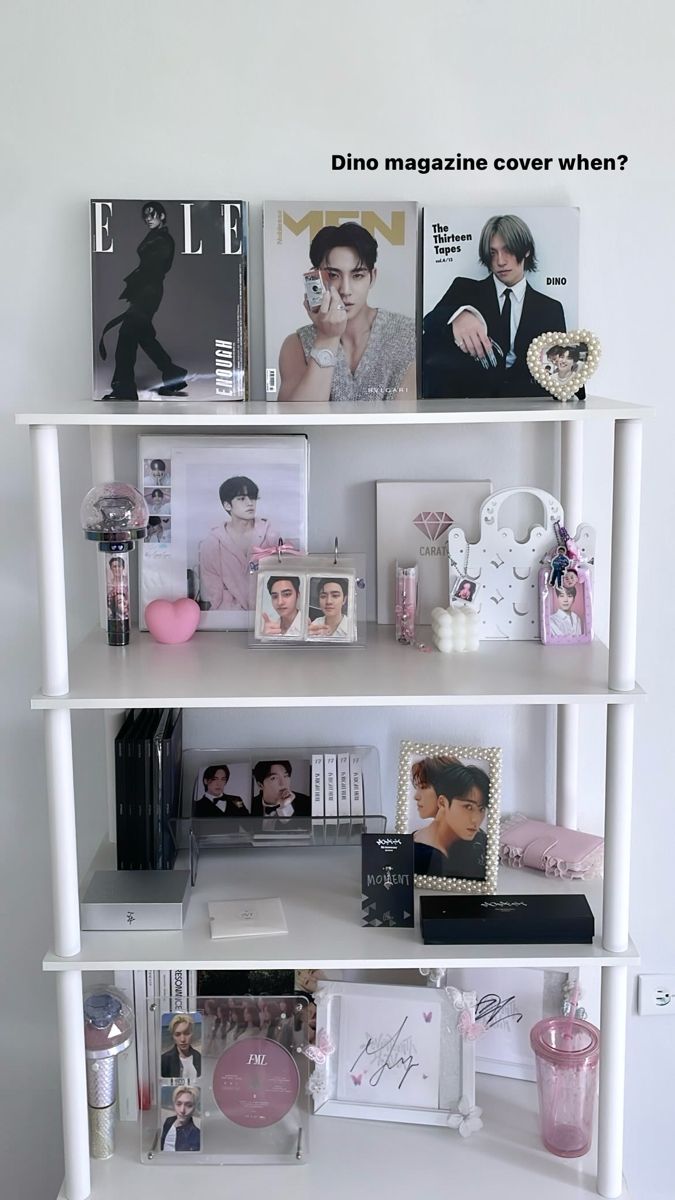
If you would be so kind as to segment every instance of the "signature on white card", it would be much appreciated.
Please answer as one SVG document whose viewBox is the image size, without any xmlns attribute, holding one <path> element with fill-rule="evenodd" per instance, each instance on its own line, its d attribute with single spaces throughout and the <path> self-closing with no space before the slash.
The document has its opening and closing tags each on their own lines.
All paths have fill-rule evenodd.
<svg viewBox="0 0 675 1200">
<path fill-rule="evenodd" d="M 414 1045 L 412 1037 L 404 1031 L 408 1021 L 407 1015 L 393 1035 L 381 1034 L 374 1036 L 368 1036 L 366 1042 L 351 1067 L 349 1071 L 353 1086 L 360 1086 L 363 1080 L 372 1087 L 376 1088 L 387 1072 L 396 1071 L 402 1073 L 396 1089 L 401 1089 L 411 1071 L 420 1065 L 414 1058 Z M 356 1070 L 360 1063 L 361 1069 L 358 1073 Z"/>
</svg>

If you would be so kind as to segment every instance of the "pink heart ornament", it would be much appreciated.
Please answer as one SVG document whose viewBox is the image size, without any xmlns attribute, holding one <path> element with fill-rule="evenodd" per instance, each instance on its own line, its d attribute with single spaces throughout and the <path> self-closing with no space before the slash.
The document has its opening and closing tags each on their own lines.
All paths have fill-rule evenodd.
<svg viewBox="0 0 675 1200">
<path fill-rule="evenodd" d="M 192 637 L 198 626 L 200 615 L 199 605 L 192 599 L 184 597 L 174 601 L 157 599 L 149 603 L 145 609 L 145 620 L 150 633 L 157 642 L 164 644 L 177 644 L 186 642 Z"/>
</svg>

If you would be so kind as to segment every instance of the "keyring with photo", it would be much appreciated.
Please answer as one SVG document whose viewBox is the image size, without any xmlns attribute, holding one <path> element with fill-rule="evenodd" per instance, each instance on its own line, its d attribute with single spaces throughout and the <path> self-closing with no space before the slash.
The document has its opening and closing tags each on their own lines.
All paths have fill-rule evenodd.
<svg viewBox="0 0 675 1200">
<path fill-rule="evenodd" d="M 558 575 L 552 584 L 550 567 L 542 567 L 539 572 L 540 626 L 542 644 L 556 646 L 589 644 L 593 639 L 592 577 L 589 565 L 578 561 L 567 561 L 560 568 Z"/>
</svg>

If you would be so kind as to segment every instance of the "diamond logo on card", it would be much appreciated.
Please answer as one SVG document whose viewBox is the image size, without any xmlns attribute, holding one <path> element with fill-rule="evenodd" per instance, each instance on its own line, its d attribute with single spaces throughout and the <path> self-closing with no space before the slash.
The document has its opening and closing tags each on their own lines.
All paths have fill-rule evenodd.
<svg viewBox="0 0 675 1200">
<path fill-rule="evenodd" d="M 445 533 L 449 530 L 453 523 L 453 518 L 443 511 L 428 511 L 418 513 L 416 517 L 413 519 L 413 523 L 424 535 L 429 541 L 436 541 Z"/>
</svg>

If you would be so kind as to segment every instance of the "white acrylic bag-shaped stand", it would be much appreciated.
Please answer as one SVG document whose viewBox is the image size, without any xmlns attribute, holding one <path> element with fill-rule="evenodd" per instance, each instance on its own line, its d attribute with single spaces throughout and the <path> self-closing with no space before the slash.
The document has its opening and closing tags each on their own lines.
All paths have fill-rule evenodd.
<svg viewBox="0 0 675 1200">
<path fill-rule="evenodd" d="M 450 592 L 461 577 L 467 577 L 477 582 L 474 606 L 480 614 L 480 639 L 539 640 L 539 624 L 538 570 L 556 544 L 555 523 L 565 524 L 562 505 L 554 496 L 542 490 L 529 487 L 519 487 L 496 491 L 482 504 L 480 512 L 480 535 L 478 543 L 469 543 L 462 528 L 451 528 L 448 535 Z M 525 541 L 519 542 L 510 528 L 499 528 L 499 510 L 507 500 L 516 495 L 536 497 L 543 509 L 543 524 L 532 527 Z M 581 561 L 592 562 L 595 548 L 595 532 L 591 526 L 580 525 L 574 537 Z"/>
</svg>

